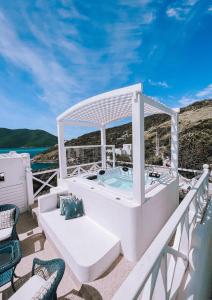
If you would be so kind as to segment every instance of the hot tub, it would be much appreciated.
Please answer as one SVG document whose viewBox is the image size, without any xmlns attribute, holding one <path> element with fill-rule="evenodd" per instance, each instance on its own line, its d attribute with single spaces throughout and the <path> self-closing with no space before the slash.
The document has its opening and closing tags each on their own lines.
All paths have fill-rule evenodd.
<svg viewBox="0 0 212 300">
<path fill-rule="evenodd" d="M 115 167 L 117 168 L 113 168 L 105 170 L 101 170 L 94 175 L 84 176 L 87 179 L 89 179 L 89 181 L 102 186 L 108 189 L 112 189 L 112 190 L 122 194 L 124 194 L 129 197 L 130 196 L 132 196 L 133 186 L 133 170 L 132 168 L 122 167 Z M 168 176 L 168 173 L 161 174 L 159 178 L 154 178 L 149 176 L 149 172 L 145 170 L 145 192 L 147 192 L 151 190 L 155 187 L 163 180 L 165 176 Z"/>
</svg>

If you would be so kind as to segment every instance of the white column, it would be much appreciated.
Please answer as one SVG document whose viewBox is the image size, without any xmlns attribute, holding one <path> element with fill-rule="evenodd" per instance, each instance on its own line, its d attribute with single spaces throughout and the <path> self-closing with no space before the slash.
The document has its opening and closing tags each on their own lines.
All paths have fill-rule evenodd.
<svg viewBox="0 0 212 300">
<path fill-rule="evenodd" d="M 101 152 L 102 168 L 105 169 L 106 169 L 106 131 L 105 126 L 102 126 L 101 129 Z"/>
<path fill-rule="evenodd" d="M 179 111 L 180 110 L 176 109 L 176 113 L 175 114 L 171 116 L 171 166 L 173 174 L 176 178 L 178 175 L 178 125 L 179 117 L 178 113 Z"/>
<path fill-rule="evenodd" d="M 64 126 L 62 122 L 58 122 L 57 124 L 58 138 L 58 148 L 59 160 L 59 164 L 60 178 L 62 179 L 67 177 L 67 173 L 66 156 L 66 152 L 64 142 Z"/>
<path fill-rule="evenodd" d="M 31 167 L 29 166 L 30 167 L 26 167 L 26 183 L 27 193 L 28 207 L 34 203 L 34 199 L 33 186 L 33 180 Z"/>
<path fill-rule="evenodd" d="M 112 149 L 112 156 L 113 164 L 113 168 L 115 168 L 115 147 L 113 144 Z"/>
<path fill-rule="evenodd" d="M 140 204 L 144 203 L 145 197 L 145 159 L 144 136 L 144 102 L 141 93 L 136 93 L 132 102 L 132 123 L 133 145 L 133 194 L 134 200 Z"/>
</svg>

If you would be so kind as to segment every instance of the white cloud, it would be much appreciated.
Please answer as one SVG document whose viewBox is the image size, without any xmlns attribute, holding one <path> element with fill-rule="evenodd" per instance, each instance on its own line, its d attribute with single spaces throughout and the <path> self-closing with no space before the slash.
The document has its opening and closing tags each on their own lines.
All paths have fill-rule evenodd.
<svg viewBox="0 0 212 300">
<path fill-rule="evenodd" d="M 158 87 L 168 88 L 169 87 L 168 83 L 164 81 L 160 81 L 156 82 L 157 81 L 153 81 L 150 79 L 148 79 L 148 83 L 153 86 L 160 86 Z"/>
<path fill-rule="evenodd" d="M 30 10 L 27 1 L 23 3 L 17 8 L 21 10 L 13 20 L 6 10 L 0 14 L 0 55 L 6 60 L 31 75 L 34 82 L 39 89 L 40 93 L 39 97 L 49 105 L 53 111 L 59 113 L 80 99 L 93 94 L 107 89 L 107 85 L 115 85 L 116 78 L 119 86 L 125 84 L 131 73 L 130 65 L 136 63 L 141 63 L 141 59 L 138 51 L 142 44 L 142 34 L 144 30 L 148 30 L 155 17 L 154 11 L 147 9 L 150 1 L 140 0 L 132 0 L 132 14 L 127 14 L 124 6 L 119 9 L 111 8 L 114 17 L 113 22 L 105 20 L 101 25 L 101 30 L 104 30 L 104 43 L 97 46 L 90 43 L 89 48 L 85 46 L 85 37 L 90 38 L 86 31 L 81 32 L 81 28 L 77 26 L 77 19 L 87 22 L 87 16 L 85 16 L 77 9 L 72 0 L 61 0 L 63 9 L 56 8 L 45 1 L 36 0 L 36 10 Z M 68 17 L 75 18 L 74 22 L 67 23 Z M 89 26 L 100 26 L 91 22 Z M 26 33 L 30 38 L 29 40 L 24 37 Z M 135 8 L 136 3 L 141 6 Z M 127 0 L 121 2 L 128 2 Z"/>
<path fill-rule="evenodd" d="M 122 6 L 123 5 L 131 7 L 142 7 L 147 5 L 153 1 L 151 0 L 119 0 L 119 2 Z"/>
<path fill-rule="evenodd" d="M 189 94 L 182 97 L 179 101 L 179 102 L 182 106 L 186 106 L 196 101 L 207 99 L 212 99 L 212 84 L 209 84 L 208 86 L 199 91 L 198 92 Z"/>
<path fill-rule="evenodd" d="M 0 54 L 6 59 L 23 69 L 30 73 L 42 89 L 42 93 L 41 98 L 45 101 L 50 104 L 53 109 L 57 109 L 58 100 L 63 108 L 68 99 L 67 98 L 69 94 L 71 89 L 78 89 L 79 87 L 78 83 L 72 78 L 68 75 L 66 70 L 59 64 L 51 53 L 45 52 L 38 48 L 27 45 L 22 41 L 19 38 L 13 27 L 2 13 L 0 13 Z"/>
<path fill-rule="evenodd" d="M 187 0 L 186 2 L 185 0 L 185 5 L 192 6 L 193 6 L 200 0 Z"/>
<path fill-rule="evenodd" d="M 174 18 L 179 21 L 182 21 L 186 19 L 191 11 L 195 5 L 199 0 L 186 0 L 184 1 L 175 1 L 175 3 L 174 4 L 169 6 L 166 11 L 167 16 L 171 18 Z"/>
<path fill-rule="evenodd" d="M 207 87 L 197 93 L 196 92 L 196 97 L 199 98 L 212 98 L 212 84 L 209 84 Z"/>
<path fill-rule="evenodd" d="M 181 21 L 179 20 L 184 20 L 189 11 L 189 9 L 187 8 L 175 7 L 171 7 L 169 8 L 168 8 L 166 12 L 168 17 L 174 17 L 175 19 Z"/>
<path fill-rule="evenodd" d="M 154 21 L 155 17 L 155 14 L 152 12 L 148 12 L 144 14 L 142 18 L 142 24 L 150 24 Z"/>
<path fill-rule="evenodd" d="M 212 6 L 209 6 L 208 8 L 208 12 L 211 13 L 212 13 Z"/>
<path fill-rule="evenodd" d="M 88 17 L 82 14 L 77 10 L 75 6 L 71 5 L 70 7 L 66 8 L 62 8 L 58 10 L 58 12 L 62 18 L 67 19 L 75 19 L 84 20 L 88 20 Z"/>
</svg>

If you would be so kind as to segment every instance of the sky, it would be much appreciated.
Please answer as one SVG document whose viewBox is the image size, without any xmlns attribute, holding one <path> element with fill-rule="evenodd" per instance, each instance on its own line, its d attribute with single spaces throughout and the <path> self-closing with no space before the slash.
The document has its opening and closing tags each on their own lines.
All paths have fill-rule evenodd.
<svg viewBox="0 0 212 300">
<path fill-rule="evenodd" d="M 80 101 L 94 95 L 140 82 L 143 83 L 144 93 L 157 99 L 171 107 L 182 107 L 196 101 L 212 97 L 212 1 L 202 0 L 163 1 L 137 0 L 20 0 L 8 1 L 0 0 L 0 127 L 17 128 L 44 129 L 56 135 L 56 117 L 65 110 Z M 70 137 L 76 136 L 92 129 L 73 128 L 69 133 Z"/>
</svg>

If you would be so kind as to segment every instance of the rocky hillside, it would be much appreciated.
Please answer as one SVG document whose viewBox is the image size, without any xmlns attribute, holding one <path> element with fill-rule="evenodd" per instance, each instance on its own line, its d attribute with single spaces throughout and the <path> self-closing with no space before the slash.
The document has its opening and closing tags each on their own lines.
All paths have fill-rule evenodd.
<svg viewBox="0 0 212 300">
<path fill-rule="evenodd" d="M 42 147 L 55 145 L 57 142 L 57 137 L 43 130 L 18 129 L 14 129 L 0 128 L 0 148 L 9 148 L 30 147 Z"/>
<path fill-rule="evenodd" d="M 207 163 L 212 164 L 212 100 L 203 100 L 205 101 L 196 102 L 180 110 L 179 122 L 180 127 L 179 144 L 179 166 L 189 168 L 202 168 L 202 163 Z M 147 163 L 155 163 L 162 159 L 155 158 L 155 149 L 156 131 L 158 135 L 160 144 L 160 156 L 170 156 L 170 116 L 162 114 L 145 117 L 145 154 Z M 125 143 L 132 143 L 132 127 L 131 123 L 107 129 L 107 144 L 114 144 L 118 147 L 121 147 Z M 77 138 L 67 142 L 67 145 L 92 145 L 100 144 L 100 131 L 95 131 L 81 136 Z M 58 158 L 57 147 L 53 147 L 44 154 L 40 155 L 35 159 L 39 160 L 57 160 Z"/>
</svg>

